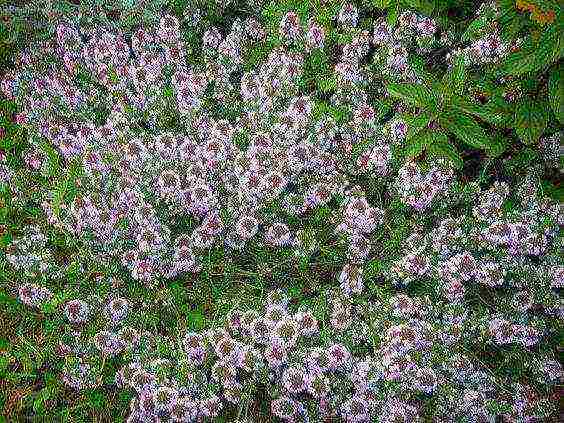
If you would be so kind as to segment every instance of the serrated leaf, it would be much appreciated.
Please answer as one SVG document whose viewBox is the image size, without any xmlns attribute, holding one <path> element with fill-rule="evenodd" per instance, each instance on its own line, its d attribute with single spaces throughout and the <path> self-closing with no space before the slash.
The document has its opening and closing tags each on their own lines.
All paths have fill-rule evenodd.
<svg viewBox="0 0 564 423">
<path fill-rule="evenodd" d="M 545 29 L 536 40 L 530 35 L 524 40 L 523 44 L 519 50 L 507 56 L 502 64 L 501 69 L 508 74 L 516 76 L 522 75 L 528 72 L 533 72 L 541 70 L 558 60 L 564 56 L 564 40 L 561 29 L 556 25 L 552 25 Z"/>
<path fill-rule="evenodd" d="M 489 150 L 491 142 L 485 131 L 472 117 L 462 113 L 458 113 L 446 112 L 441 118 L 441 124 L 447 129 L 454 134 L 457 139 L 472 147 L 484 150 Z"/>
<path fill-rule="evenodd" d="M 507 56 L 503 62 L 501 66 L 502 71 L 510 75 L 518 76 L 523 74 L 534 70 L 535 66 L 535 57 L 530 51 L 526 50 L 519 50 Z"/>
<path fill-rule="evenodd" d="M 424 86 L 419 84 L 403 83 L 392 83 L 387 86 L 389 95 L 394 98 L 399 99 L 411 105 L 428 109 L 435 112 L 437 107 L 437 102 L 434 94 L 431 90 Z"/>
<path fill-rule="evenodd" d="M 428 137 L 423 136 L 423 134 L 418 134 L 418 135 L 411 138 L 412 139 L 407 140 L 403 150 L 403 154 L 408 157 L 416 157 L 420 155 L 427 147 Z"/>
<path fill-rule="evenodd" d="M 544 131 L 548 123 L 548 115 L 547 111 L 548 105 L 544 102 L 528 99 L 521 102 L 518 106 L 515 113 L 515 130 L 520 139 L 526 144 L 532 144 L 538 141 L 538 140 Z"/>
<path fill-rule="evenodd" d="M 455 59 L 452 67 L 445 75 L 442 82 L 443 88 L 447 93 L 452 94 L 460 94 L 463 92 L 465 79 L 466 79 L 466 74 L 465 59 L 463 55 L 458 55 Z"/>
<path fill-rule="evenodd" d="M 534 48 L 535 56 L 535 70 L 539 70 L 551 64 L 563 56 L 564 43 L 562 35 L 556 25 L 551 25 L 542 33 Z"/>
<path fill-rule="evenodd" d="M 487 15 L 484 15 L 479 17 L 470 23 L 465 31 L 461 37 L 461 41 L 465 42 L 476 39 L 488 25 L 489 22 L 491 22 L 491 17 Z"/>
<path fill-rule="evenodd" d="M 407 115 L 402 115 L 402 120 L 407 124 L 408 130 L 406 135 L 406 139 L 408 140 L 415 136 L 422 130 L 427 127 L 431 119 L 429 115 L 425 113 L 422 113 L 415 116 Z"/>
<path fill-rule="evenodd" d="M 548 95 L 551 108 L 560 124 L 564 124 L 564 109 L 563 105 L 564 101 L 564 67 L 560 66 L 552 71 L 549 78 L 548 83 Z"/>
<path fill-rule="evenodd" d="M 486 104 L 479 104 L 464 97 L 458 96 L 454 96 L 451 100 L 451 109 L 457 112 L 463 112 L 475 116 L 492 125 L 500 127 L 508 127 L 512 125 L 514 116 L 513 105 L 504 100 L 502 96 L 493 96 Z"/>
<path fill-rule="evenodd" d="M 462 169 L 463 165 L 463 160 L 459 153 L 457 149 L 453 144 L 449 142 L 446 134 L 440 133 L 436 133 L 433 143 L 428 146 L 428 152 L 432 155 L 440 157 L 444 157 L 450 160 L 454 165 L 457 169 Z"/>
<path fill-rule="evenodd" d="M 506 150 L 507 145 L 509 145 L 509 143 L 507 139 L 500 135 L 497 136 L 492 138 L 491 137 L 490 147 L 487 152 L 488 156 L 493 158 L 498 157 Z"/>
<path fill-rule="evenodd" d="M 408 57 L 409 66 L 410 65 L 420 79 L 420 80 L 424 81 L 428 84 L 431 84 L 435 78 L 433 74 L 427 71 L 426 66 L 426 62 L 422 55 L 413 54 Z"/>
<path fill-rule="evenodd" d="M 424 129 L 407 141 L 406 146 L 404 150 L 404 155 L 411 157 L 415 157 L 417 156 L 434 144 L 441 144 L 448 143 L 448 138 L 446 134 L 439 132 L 435 130 L 428 129 Z"/>
</svg>

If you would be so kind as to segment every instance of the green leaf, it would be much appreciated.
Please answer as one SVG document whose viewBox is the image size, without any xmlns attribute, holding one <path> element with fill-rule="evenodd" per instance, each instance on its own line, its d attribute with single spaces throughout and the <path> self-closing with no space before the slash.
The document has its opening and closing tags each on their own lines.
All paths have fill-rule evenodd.
<svg viewBox="0 0 564 423">
<path fill-rule="evenodd" d="M 485 104 L 479 104 L 464 97 L 454 95 L 451 99 L 451 109 L 457 113 L 463 112 L 477 117 L 486 122 L 495 126 L 505 127 L 509 127 L 513 124 L 514 114 L 513 106 L 500 96 L 494 96 Z"/>
<path fill-rule="evenodd" d="M 548 82 L 548 94 L 550 105 L 556 117 L 560 124 L 564 124 L 564 109 L 563 105 L 564 99 L 564 66 L 559 66 L 551 72 Z"/>
<path fill-rule="evenodd" d="M 557 24 L 549 26 L 535 41 L 531 35 L 525 39 L 521 49 L 507 56 L 501 67 L 502 71 L 510 75 L 518 76 L 530 72 L 539 71 L 563 57 L 564 53 L 564 40 L 560 29 Z"/>
<path fill-rule="evenodd" d="M 66 177 L 57 184 L 55 188 L 52 192 L 52 208 L 57 216 L 60 212 L 61 204 L 62 204 L 69 185 Z"/>
<path fill-rule="evenodd" d="M 446 112 L 441 118 L 441 124 L 456 136 L 457 139 L 472 147 L 484 150 L 489 149 L 491 142 L 483 128 L 471 117 L 462 113 Z"/>
<path fill-rule="evenodd" d="M 427 0 L 403 0 L 402 2 L 409 8 L 414 9 L 419 12 L 430 17 L 433 13 L 435 8 L 435 2 Z"/>
<path fill-rule="evenodd" d="M 426 108 L 432 111 L 436 111 L 437 107 L 437 102 L 434 94 L 431 90 L 424 86 L 419 84 L 403 83 L 392 83 L 387 86 L 388 94 L 394 98 L 399 99 L 409 104 L 419 107 Z"/>
<path fill-rule="evenodd" d="M 194 330 L 199 330 L 204 328 L 205 324 L 205 317 L 201 312 L 197 311 L 190 311 L 187 316 L 188 324 L 189 327 Z"/>
<path fill-rule="evenodd" d="M 539 39 L 535 44 L 534 50 L 535 54 L 535 70 L 539 70 L 561 58 L 564 53 L 564 40 L 557 24 L 553 25 L 550 25 L 541 35 Z"/>
<path fill-rule="evenodd" d="M 106 406 L 107 400 L 106 402 L 106 397 L 103 392 L 102 392 L 98 390 L 87 390 L 86 394 L 88 401 L 89 406 L 95 409 L 100 409 Z"/>
<path fill-rule="evenodd" d="M 459 153 L 457 149 L 453 144 L 449 142 L 446 134 L 442 133 L 435 132 L 433 141 L 428 147 L 428 152 L 432 155 L 438 157 L 442 157 L 446 158 L 452 162 L 457 169 L 462 169 L 463 165 L 463 160 Z"/>
<path fill-rule="evenodd" d="M 408 127 L 408 131 L 406 137 L 407 140 L 409 140 L 413 137 L 419 134 L 419 132 L 426 128 L 431 120 L 431 117 L 426 113 L 422 113 L 414 116 L 410 115 L 402 115 L 402 120 L 406 123 Z"/>
<path fill-rule="evenodd" d="M 501 66 L 502 71 L 510 75 L 518 76 L 523 74 L 534 70 L 535 66 L 535 57 L 530 51 L 526 50 L 519 50 L 507 56 L 503 62 Z"/>
<path fill-rule="evenodd" d="M 372 0 L 372 5 L 380 9 L 386 9 L 390 4 L 391 0 Z"/>
<path fill-rule="evenodd" d="M 47 175 L 52 176 L 58 174 L 60 166 L 59 162 L 60 162 L 58 153 L 53 147 L 46 139 L 42 138 L 37 138 L 36 143 L 41 150 L 47 155 L 48 160 L 48 164 Z"/>
<path fill-rule="evenodd" d="M 416 54 L 411 54 L 408 58 L 409 65 L 411 66 L 419 78 L 427 84 L 431 84 L 435 79 L 433 74 L 427 71 L 426 66 L 426 61 L 424 57 Z"/>
<path fill-rule="evenodd" d="M 531 144 L 536 143 L 544 131 L 548 123 L 548 115 L 547 111 L 548 105 L 543 101 L 534 101 L 531 99 L 526 99 L 521 102 L 516 109 L 515 118 L 515 130 L 520 139 L 526 144 Z"/>
<path fill-rule="evenodd" d="M 387 13 L 386 20 L 389 26 L 393 27 L 396 25 L 398 18 L 400 9 L 399 4 L 400 3 L 396 2 L 387 10 Z"/>
<path fill-rule="evenodd" d="M 543 180 L 541 183 L 541 188 L 543 193 L 547 196 L 551 198 L 560 203 L 564 202 L 564 186 L 559 186 L 555 185 L 549 181 Z"/>
<path fill-rule="evenodd" d="M 458 55 L 455 59 L 452 67 L 445 75 L 442 82 L 444 90 L 449 94 L 462 94 L 464 88 L 464 84 L 466 77 L 465 59 L 463 55 Z"/>
<path fill-rule="evenodd" d="M 421 135 L 413 137 L 409 140 L 407 140 L 403 152 L 405 156 L 410 157 L 416 157 L 420 155 L 427 147 L 428 137 Z"/>
<path fill-rule="evenodd" d="M 464 42 L 472 40 L 477 39 L 486 27 L 487 28 L 492 19 L 492 17 L 488 15 L 484 15 L 479 17 L 470 23 L 464 33 L 462 35 L 460 40 Z"/>
<path fill-rule="evenodd" d="M 497 20 L 500 28 L 502 39 L 505 41 L 509 41 L 515 39 L 520 30 L 525 26 L 529 24 L 529 19 L 522 14 L 518 12 L 515 6 L 515 0 L 496 0 L 501 13 Z"/>
</svg>

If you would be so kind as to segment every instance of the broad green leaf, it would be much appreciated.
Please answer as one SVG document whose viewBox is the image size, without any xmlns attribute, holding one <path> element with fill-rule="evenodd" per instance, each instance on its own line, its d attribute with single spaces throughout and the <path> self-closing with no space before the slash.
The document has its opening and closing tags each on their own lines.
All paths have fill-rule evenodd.
<svg viewBox="0 0 564 423">
<path fill-rule="evenodd" d="M 493 96 L 486 104 L 480 104 L 460 96 L 454 96 L 451 100 L 451 109 L 456 112 L 463 112 L 477 117 L 486 122 L 495 126 L 508 127 L 512 125 L 514 116 L 513 106 L 500 96 Z"/>
<path fill-rule="evenodd" d="M 446 134 L 439 132 L 435 130 L 428 129 L 424 129 L 418 133 L 418 134 L 407 141 L 404 150 L 404 155 L 411 157 L 415 157 L 421 154 L 425 150 L 427 150 L 431 146 L 436 143 L 441 144 L 448 143 L 448 138 Z"/>
<path fill-rule="evenodd" d="M 435 6 L 435 2 L 427 0 L 403 0 L 402 3 L 408 7 L 428 16 L 430 16 L 433 14 Z"/>
<path fill-rule="evenodd" d="M 444 90 L 449 94 L 462 94 L 464 87 L 464 83 L 466 78 L 465 59 L 463 55 L 458 55 L 454 60 L 453 66 L 449 70 L 445 75 L 442 82 Z"/>
<path fill-rule="evenodd" d="M 491 141 L 484 130 L 472 117 L 462 113 L 446 112 L 441 118 L 441 124 L 447 129 L 455 135 L 457 139 L 472 147 L 484 150 L 488 150 L 491 146 Z"/>
<path fill-rule="evenodd" d="M 508 74 L 517 76 L 535 70 L 535 56 L 530 51 L 526 50 L 519 50 L 507 56 L 503 62 L 501 68 L 504 72 Z"/>
<path fill-rule="evenodd" d="M 424 86 L 419 84 L 403 83 L 392 83 L 387 85 L 388 92 L 392 97 L 403 101 L 414 106 L 428 109 L 434 112 L 437 108 L 437 102 L 434 94 L 431 90 Z"/>
<path fill-rule="evenodd" d="M 491 138 L 490 147 L 487 152 L 488 156 L 493 157 L 498 157 L 505 151 L 507 147 L 510 143 L 507 139 L 500 135 L 498 135 Z"/>
<path fill-rule="evenodd" d="M 68 188 L 68 180 L 64 177 L 56 186 L 52 193 L 52 204 L 53 210 L 57 216 L 60 211 L 60 207 L 64 200 L 64 198 Z"/>
<path fill-rule="evenodd" d="M 443 133 L 435 132 L 434 138 L 433 142 L 429 145 L 427 150 L 431 155 L 440 157 L 444 157 L 450 160 L 454 164 L 457 169 L 462 169 L 463 165 L 463 160 L 459 153 L 457 149 L 453 144 L 448 141 L 448 137 Z"/>
<path fill-rule="evenodd" d="M 427 113 L 422 113 L 415 116 L 409 115 L 403 115 L 402 118 L 408 127 L 408 131 L 406 137 L 407 141 L 408 140 L 417 135 L 421 131 L 428 126 L 429 122 L 431 121 L 431 117 Z"/>
<path fill-rule="evenodd" d="M 205 317 L 201 312 L 194 310 L 195 311 L 191 311 L 186 315 L 187 319 L 188 327 L 193 330 L 201 330 L 205 325 Z"/>
<path fill-rule="evenodd" d="M 487 28 L 491 21 L 492 17 L 487 15 L 484 15 L 479 17 L 470 23 L 465 31 L 462 35 L 460 40 L 464 42 L 472 40 L 477 39 L 483 31 L 483 30 Z"/>
<path fill-rule="evenodd" d="M 407 140 L 403 150 L 403 154 L 408 157 L 415 157 L 420 155 L 427 147 L 428 138 L 425 134 L 421 133 L 416 136 L 412 137 L 411 139 Z"/>
<path fill-rule="evenodd" d="M 411 54 L 408 59 L 409 64 L 413 69 L 419 78 L 429 84 L 431 84 L 435 79 L 434 75 L 428 71 L 427 72 L 426 66 L 426 62 L 424 57 L 416 54 Z"/>
<path fill-rule="evenodd" d="M 44 138 L 40 138 L 38 137 L 31 141 L 38 146 L 47 156 L 48 161 L 47 174 L 49 176 L 53 176 L 59 174 L 60 164 L 59 155 L 55 148 Z"/>
<path fill-rule="evenodd" d="M 532 36 L 528 36 L 519 50 L 509 55 L 502 64 L 501 69 L 508 74 L 518 76 L 528 72 L 539 71 L 558 60 L 564 56 L 564 40 L 561 28 L 555 24 L 550 26 L 542 32 L 539 38 L 535 40 Z"/>
<path fill-rule="evenodd" d="M 535 65 L 534 70 L 539 70 L 551 64 L 563 56 L 564 52 L 564 40 L 562 35 L 556 25 L 550 25 L 542 34 L 535 46 L 534 53 L 535 51 Z"/>
<path fill-rule="evenodd" d="M 386 20 L 389 26 L 394 27 L 396 24 L 398 19 L 400 8 L 399 9 L 399 4 L 395 1 L 388 9 L 387 11 L 387 15 Z"/>
<path fill-rule="evenodd" d="M 564 66 L 559 66 L 551 72 L 548 82 L 548 94 L 550 105 L 556 117 L 560 124 L 564 124 L 564 105 L 563 107 L 564 99 Z"/>
<path fill-rule="evenodd" d="M 541 183 L 541 189 L 543 194 L 559 202 L 560 203 L 564 202 L 564 186 L 554 185 L 551 181 L 542 180 Z"/>
<path fill-rule="evenodd" d="M 515 113 L 515 130 L 520 139 L 526 144 L 532 144 L 537 142 L 548 124 L 548 114 L 547 112 L 548 104 L 544 102 L 528 99 L 522 101 L 518 106 Z"/>
<path fill-rule="evenodd" d="M 515 0 L 497 0 L 496 2 L 499 7 L 501 14 L 497 20 L 500 28 L 502 40 L 507 41 L 514 40 L 519 32 L 526 26 L 530 24 L 529 18 L 518 12 L 515 6 Z"/>
</svg>

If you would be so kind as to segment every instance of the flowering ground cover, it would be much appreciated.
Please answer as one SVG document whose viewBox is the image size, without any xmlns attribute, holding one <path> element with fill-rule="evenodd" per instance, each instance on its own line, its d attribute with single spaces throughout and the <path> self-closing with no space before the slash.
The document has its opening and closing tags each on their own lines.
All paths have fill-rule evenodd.
<svg viewBox="0 0 564 423">
<path fill-rule="evenodd" d="M 562 152 L 564 23 L 561 6 L 556 0 L 500 0 L 484 2 L 445 0 L 55 0 L 48 2 L 4 1 L 0 19 L 0 422 L 365 422 L 390 423 L 557 422 L 564 378 L 562 347 L 564 307 Z"/>
</svg>

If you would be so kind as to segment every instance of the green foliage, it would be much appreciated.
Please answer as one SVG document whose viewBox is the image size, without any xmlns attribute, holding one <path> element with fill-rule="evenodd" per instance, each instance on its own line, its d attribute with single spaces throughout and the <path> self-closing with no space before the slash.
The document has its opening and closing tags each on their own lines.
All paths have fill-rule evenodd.
<svg viewBox="0 0 564 423">
<path fill-rule="evenodd" d="M 556 118 L 560 124 L 564 125 L 564 66 L 560 64 L 554 68 L 550 74 L 548 84 L 548 96 L 551 108 Z"/>
<path fill-rule="evenodd" d="M 502 71 L 509 75 L 516 76 L 520 76 L 532 72 L 544 72 L 547 67 L 563 57 L 564 53 L 564 41 L 562 29 L 556 24 L 550 26 L 537 37 L 531 34 L 525 40 L 521 49 L 509 55 L 501 67 Z"/>
<path fill-rule="evenodd" d="M 54 349 L 68 323 L 61 312 L 64 302 L 92 291 L 101 294 L 122 292 L 135 302 L 151 305 L 136 323 L 144 328 L 168 334 L 191 330 L 199 331 L 215 325 L 235 304 L 254 308 L 263 301 L 264 290 L 278 284 L 288 289 L 293 305 L 309 305 L 322 322 L 327 321 L 326 289 L 335 284 L 334 277 L 346 261 L 344 244 L 328 231 L 337 213 L 335 204 L 317 207 L 305 217 L 287 217 L 293 229 L 303 229 L 302 242 L 316 252 L 295 258 L 293 249 L 270 249 L 253 242 L 243 251 L 231 255 L 219 247 L 205 252 L 202 273 L 160 283 L 159 288 L 143 286 L 114 264 L 90 263 L 87 270 L 81 268 L 83 250 L 69 234 L 51 233 L 49 243 L 70 258 L 59 281 L 51 282 L 56 294 L 36 310 L 24 306 L 14 297 L 14 286 L 23 276 L 6 270 L 5 249 L 27 224 L 40 222 L 42 212 L 39 203 L 18 204 L 15 191 L 29 188 L 49 190 L 56 215 L 78 195 L 82 170 L 78 161 L 67 162 L 45 138 L 28 138 L 26 129 L 14 123 L 11 115 L 18 110 L 13 102 L 0 99 L 0 126 L 7 131 L 0 144 L 11 169 L 23 170 L 22 154 L 31 144 L 47 155 L 46 170 L 39 175 L 28 172 L 12 186 L 1 186 L 0 288 L 0 413 L 6 412 L 9 402 L 12 407 L 3 421 L 19 421 L 33 415 L 42 421 L 123 421 L 134 392 L 122 389 L 114 395 L 109 388 L 120 363 L 110 359 L 100 365 L 104 388 L 90 389 L 77 396 L 59 382 L 62 363 Z M 400 147 L 400 158 L 447 157 L 459 170 L 466 169 L 462 158 L 478 149 L 489 156 L 481 183 L 498 176 L 513 178 L 542 159 L 536 142 L 546 133 L 557 134 L 564 122 L 562 103 L 563 96 L 561 11 L 552 24 L 538 24 L 525 13 L 516 10 L 514 0 L 500 0 L 502 16 L 499 20 L 506 41 L 525 36 L 524 43 L 498 66 L 493 64 L 486 72 L 466 65 L 460 56 L 448 71 L 427 61 L 422 55 L 410 54 L 409 60 L 420 79 L 418 83 L 388 83 L 389 97 L 370 99 L 379 121 L 385 122 L 401 101 L 402 117 L 408 125 L 408 135 Z M 185 11 L 198 5 L 204 13 L 204 25 L 228 28 L 233 19 L 254 13 L 267 27 L 268 38 L 245 51 L 243 71 L 256 70 L 280 41 L 277 29 L 281 18 L 289 9 L 298 12 L 303 27 L 310 17 L 326 28 L 326 48 L 306 54 L 300 90 L 315 101 L 314 117 L 331 116 L 341 125 L 351 121 L 351 107 L 333 104 L 328 98 L 338 87 L 333 71 L 336 47 L 351 40 L 357 28 L 370 28 L 371 18 L 386 13 L 387 22 L 394 24 L 404 9 L 416 10 L 449 25 L 441 30 L 461 29 L 461 46 L 480 38 L 496 18 L 492 13 L 473 20 L 474 2 L 449 0 L 362 0 L 361 23 L 355 30 L 345 30 L 333 22 L 342 4 L 341 0 L 268 0 L 261 12 L 248 9 L 242 1 L 231 2 L 226 12 L 216 1 L 168 0 L 139 1 L 127 0 L 119 1 L 98 1 L 109 10 L 123 10 L 119 26 L 130 29 L 155 20 L 166 2 L 181 19 Z M 370 296 L 383 300 L 397 291 L 382 278 L 394 260 L 398 259 L 416 224 L 432 225 L 441 212 L 439 206 L 430 219 L 417 222 L 411 209 L 397 200 L 389 200 L 390 193 L 371 174 L 355 181 L 367 191 L 370 203 L 380 203 L 387 209 L 384 225 L 369 237 L 376 256 L 364 264 L 364 276 Z M 13 66 L 12 55 L 32 39 L 49 36 L 42 3 L 31 3 L 33 20 L 17 16 L 9 25 L 0 23 L 0 69 Z M 238 104 L 224 104 L 207 98 L 210 116 L 233 120 L 240 112 Z M 187 29 L 182 20 L 183 37 L 191 49 L 189 65 L 199 65 L 200 29 Z M 527 379 L 527 371 L 517 354 L 506 354 L 519 364 L 505 363 L 498 367 L 513 377 Z M 563 188 L 555 179 L 541 182 L 542 194 L 564 202 Z M 124 277 L 118 289 L 106 281 L 94 282 L 92 268 Z M 409 294 L 422 297 L 437 290 L 436 281 L 427 284 L 416 282 L 409 289 Z M 191 231 L 197 224 L 196 219 L 179 218 L 172 235 Z M 182 123 L 173 109 L 160 126 L 173 129 Z M 249 134 L 238 131 L 234 143 L 243 151 L 249 144 Z M 84 89 L 92 83 L 93 77 L 82 68 L 77 76 Z M 108 15 L 91 16 L 82 8 L 84 22 L 108 22 Z M 96 110 L 96 123 L 104 122 L 109 110 Z M 280 204 L 272 202 L 272 218 L 282 214 Z M 171 347 L 163 342 L 156 347 L 165 355 L 170 355 Z M 84 327 L 85 333 L 95 334 L 99 321 Z M 511 157 L 501 167 L 499 157 L 506 151 Z M 503 205 L 507 214 L 516 207 L 510 200 Z M 508 404 L 490 404 L 489 409 L 504 410 Z M 422 398 L 423 407 L 431 411 L 435 404 Z M 378 345 L 381 331 L 373 330 L 372 339 Z M 162 94 L 171 101 L 173 92 L 167 86 Z M 68 4 L 59 8 L 68 15 L 74 9 Z M 236 421 L 229 413 L 217 421 Z M 29 279 L 42 284 L 41 276 Z M 459 13 L 457 18 L 450 17 L 451 10 Z M 518 93 L 515 101 L 508 93 Z"/>
<path fill-rule="evenodd" d="M 404 84 L 393 83 L 387 85 L 388 92 L 391 96 L 414 106 L 426 109 L 435 114 L 437 110 L 437 99 L 433 91 L 425 86 L 420 84 L 410 84 L 402 83 Z"/>
<path fill-rule="evenodd" d="M 544 101 L 533 101 L 530 99 L 526 99 L 518 104 L 515 114 L 515 124 L 516 132 L 520 139 L 526 144 L 531 144 L 536 143 L 544 131 L 548 123 L 548 113 L 547 113 L 549 105 Z"/>
<path fill-rule="evenodd" d="M 473 111 L 475 115 L 483 115 L 487 113 L 480 107 L 468 101 L 464 104 L 464 99 L 454 93 L 462 93 L 465 79 L 464 65 L 458 60 L 453 68 L 443 79 L 442 83 L 438 86 L 439 96 L 432 89 L 421 84 L 389 84 L 387 88 L 390 95 L 423 111 L 416 115 L 408 115 L 404 117 L 409 127 L 406 151 L 407 156 L 417 156 L 425 150 L 431 149 L 433 154 L 445 156 L 451 160 L 457 167 L 461 168 L 462 160 L 456 147 L 449 142 L 448 132 L 464 145 L 484 150 L 493 155 L 499 155 L 502 151 L 502 145 L 490 136 L 473 117 L 462 111 Z M 436 143 L 437 147 L 431 147 Z"/>
</svg>

